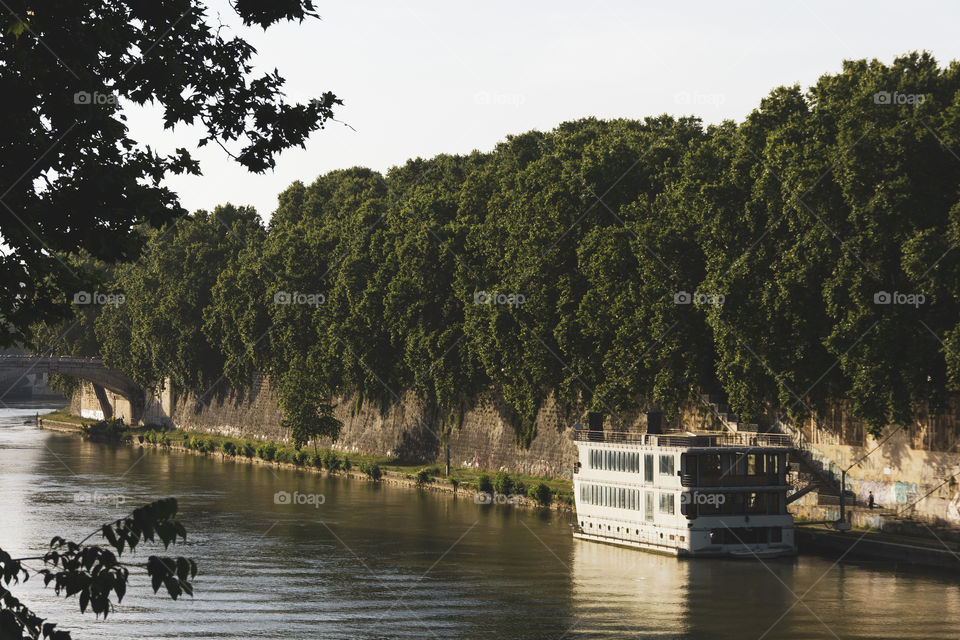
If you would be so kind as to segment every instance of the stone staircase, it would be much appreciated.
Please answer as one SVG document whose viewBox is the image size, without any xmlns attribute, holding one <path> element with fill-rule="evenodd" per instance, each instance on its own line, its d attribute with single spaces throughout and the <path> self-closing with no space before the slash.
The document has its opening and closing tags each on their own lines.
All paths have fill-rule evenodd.
<svg viewBox="0 0 960 640">
<path fill-rule="evenodd" d="M 808 460 L 798 450 L 792 449 L 789 455 L 789 467 L 787 475 L 787 483 L 794 487 L 794 491 L 788 494 L 788 504 L 796 501 L 806 496 L 805 503 L 821 506 L 834 506 L 839 507 L 840 499 L 840 487 L 831 474 L 825 472 L 814 463 Z M 847 507 L 852 507 L 855 503 L 856 498 L 854 494 L 848 490 L 845 503 Z"/>
<path fill-rule="evenodd" d="M 794 446 L 789 455 L 790 468 L 787 475 L 788 482 L 795 490 L 787 497 L 791 502 L 806 498 L 804 503 L 810 505 L 839 507 L 840 499 L 840 481 L 822 462 L 812 457 L 800 432 L 779 418 L 770 430 L 790 436 Z M 755 423 L 744 423 L 730 408 L 724 394 L 714 393 L 703 393 L 700 399 L 724 429 L 730 432 L 744 431 L 759 432 L 759 426 Z M 846 495 L 845 507 L 855 507 L 856 496 L 848 491 Z"/>
<path fill-rule="evenodd" d="M 742 423 L 737 415 L 732 412 L 724 395 L 713 393 L 705 393 L 700 395 L 702 403 L 709 408 L 711 413 L 727 431 L 733 432 L 740 431 L 758 431 L 758 425 L 754 423 Z"/>
<path fill-rule="evenodd" d="M 788 455 L 787 483 L 794 488 L 786 497 L 794 515 L 810 521 L 838 522 L 840 518 L 841 475 L 839 465 L 827 458 L 808 442 L 802 432 L 781 415 L 765 431 L 789 436 L 793 445 Z M 896 509 L 881 505 L 871 509 L 849 490 L 844 495 L 845 518 L 847 525 L 884 532 L 885 535 L 903 536 L 905 544 L 919 544 L 916 540 L 924 540 L 936 548 L 947 546 L 952 551 L 960 552 L 960 529 L 918 519 L 912 513 L 901 513 Z M 725 394 L 705 393 L 699 397 L 718 423 L 728 432 L 747 431 L 760 432 L 758 424 L 744 423 L 730 410 Z"/>
<path fill-rule="evenodd" d="M 804 503 L 827 507 L 835 506 L 839 509 L 841 487 L 839 478 L 832 469 L 836 464 L 827 464 L 813 456 L 802 433 L 782 418 L 778 418 L 771 427 L 773 431 L 790 436 L 794 446 L 789 455 L 790 467 L 787 475 L 789 484 L 795 487 L 795 491 L 788 495 L 788 501 L 793 502 L 806 495 L 813 495 Z M 852 491 L 845 491 L 845 508 L 854 508 L 858 507 L 856 496 Z M 790 499 L 799 493 L 798 498 Z"/>
</svg>

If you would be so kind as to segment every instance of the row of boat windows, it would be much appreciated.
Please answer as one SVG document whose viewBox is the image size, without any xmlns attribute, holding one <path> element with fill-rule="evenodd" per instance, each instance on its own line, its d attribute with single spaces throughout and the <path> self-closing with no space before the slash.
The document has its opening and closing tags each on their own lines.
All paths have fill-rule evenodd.
<svg viewBox="0 0 960 640">
<path fill-rule="evenodd" d="M 690 518 L 708 515 L 781 515 L 786 513 L 784 500 L 782 495 L 775 493 L 754 492 L 742 493 L 726 493 L 696 494 L 686 493 L 681 505 L 681 513 Z M 653 521 L 655 503 L 660 513 L 666 515 L 676 515 L 676 494 L 667 492 L 659 492 L 586 483 L 581 483 L 580 488 L 580 501 L 584 504 L 612 507 L 644 512 L 646 520 Z"/>
<path fill-rule="evenodd" d="M 588 460 L 590 468 L 594 469 L 618 471 L 639 473 L 643 471 L 645 481 L 652 482 L 654 475 L 654 455 L 623 451 L 594 449 L 588 451 Z M 675 472 L 675 455 L 660 455 L 658 462 L 659 475 L 673 476 Z"/>
<path fill-rule="evenodd" d="M 655 492 L 651 491 L 584 483 L 580 487 L 580 499 L 582 503 L 600 506 L 607 506 L 644 512 L 645 520 L 654 521 Z M 658 506 L 659 513 L 667 515 L 674 515 L 676 508 L 676 494 L 663 492 L 659 494 Z"/>
</svg>

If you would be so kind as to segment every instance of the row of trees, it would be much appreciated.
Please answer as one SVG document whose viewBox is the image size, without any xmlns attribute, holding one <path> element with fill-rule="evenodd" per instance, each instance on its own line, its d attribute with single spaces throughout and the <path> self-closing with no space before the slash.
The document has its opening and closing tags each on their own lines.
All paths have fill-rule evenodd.
<svg viewBox="0 0 960 640">
<path fill-rule="evenodd" d="M 252 209 L 228 206 L 190 216 L 165 232 L 143 231 L 148 248 L 140 261 L 116 268 L 108 287 L 125 295 L 125 303 L 104 306 L 93 323 L 80 317 L 83 349 L 94 349 L 149 389 L 169 377 L 178 389 L 202 392 L 220 379 L 244 387 L 254 372 L 268 373 L 277 381 L 284 413 L 300 424 L 328 412 L 330 398 L 346 393 L 386 408 L 410 388 L 429 400 L 451 424 L 464 403 L 483 389 L 498 387 L 515 413 L 518 442 L 531 441 L 535 413 L 549 391 L 617 416 L 644 398 L 670 412 L 702 389 L 726 391 L 735 410 L 749 420 L 769 401 L 798 417 L 834 399 L 850 398 L 858 415 L 874 426 L 906 420 L 914 401 L 938 402 L 960 386 L 960 251 L 960 65 L 939 66 L 929 55 L 913 54 L 892 63 L 848 61 L 840 74 L 823 76 L 808 92 L 791 86 L 774 90 L 744 122 L 705 127 L 697 119 L 663 116 L 639 121 L 586 119 L 511 137 L 490 152 L 412 160 L 383 174 L 361 168 L 335 171 L 285 190 L 267 229 Z M 336 431 L 335 423 L 310 427 Z"/>
</svg>

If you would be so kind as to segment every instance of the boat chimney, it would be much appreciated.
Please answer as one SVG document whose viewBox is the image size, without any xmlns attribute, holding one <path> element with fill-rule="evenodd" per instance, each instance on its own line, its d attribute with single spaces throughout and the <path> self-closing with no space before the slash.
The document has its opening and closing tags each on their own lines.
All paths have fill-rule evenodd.
<svg viewBox="0 0 960 640">
<path fill-rule="evenodd" d="M 649 434 L 663 434 L 662 425 L 662 411 L 646 412 L 647 432 Z"/>
<path fill-rule="evenodd" d="M 604 414 L 600 412 L 589 411 L 588 414 L 588 426 L 590 431 L 603 431 Z"/>
</svg>

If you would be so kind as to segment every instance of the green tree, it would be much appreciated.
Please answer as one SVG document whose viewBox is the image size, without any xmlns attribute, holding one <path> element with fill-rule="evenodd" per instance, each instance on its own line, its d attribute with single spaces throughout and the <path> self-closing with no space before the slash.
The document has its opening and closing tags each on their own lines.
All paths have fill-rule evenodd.
<svg viewBox="0 0 960 640">
<path fill-rule="evenodd" d="M 201 211 L 186 217 L 169 232 L 159 232 L 142 259 L 119 273 L 117 283 L 125 298 L 123 303 L 105 308 L 97 320 L 97 330 L 105 362 L 126 373 L 146 389 L 159 389 L 168 376 L 174 388 L 181 391 L 195 391 L 202 395 L 209 393 L 211 386 L 221 379 L 227 363 L 221 346 L 223 336 L 210 320 L 213 290 L 221 269 L 228 269 L 244 247 L 260 241 L 264 232 L 260 219 L 251 207 L 218 206 L 213 213 Z"/>
<path fill-rule="evenodd" d="M 290 430 L 293 443 L 298 450 L 312 440 L 317 452 L 317 439 L 325 437 L 336 442 L 343 424 L 333 414 L 334 407 L 317 394 L 312 392 L 314 388 L 310 383 L 310 379 L 297 367 L 286 374 L 280 388 L 280 406 L 282 413 L 281 426 Z"/>
<path fill-rule="evenodd" d="M 107 262 L 132 260 L 141 252 L 142 238 L 135 229 L 144 223 L 159 229 L 184 214 L 175 194 L 161 183 L 168 174 L 199 173 L 199 166 L 185 147 L 166 157 L 130 138 L 122 103 L 160 105 L 168 130 L 179 124 L 199 124 L 204 131 L 197 147 L 214 141 L 248 170 L 259 173 L 273 168 L 276 154 L 292 146 L 303 146 L 310 133 L 322 127 L 340 101 L 329 92 L 305 104 L 291 104 L 282 97 L 283 79 L 276 71 L 257 76 L 253 72 L 255 48 L 241 38 L 222 35 L 199 0 L 178 0 L 160 3 L 90 0 L 45 3 L 11 0 L 0 17 L 0 88 L 5 102 L 0 181 L 5 189 L 0 210 L 0 233 L 7 248 L 0 259 L 1 344 L 30 340 L 29 327 L 44 319 L 71 315 L 60 293 L 88 289 L 90 283 L 59 257 L 80 247 Z M 245 24 L 267 28 L 277 23 L 316 17 L 312 0 L 280 0 L 269 5 L 240 1 L 233 6 Z"/>
</svg>

